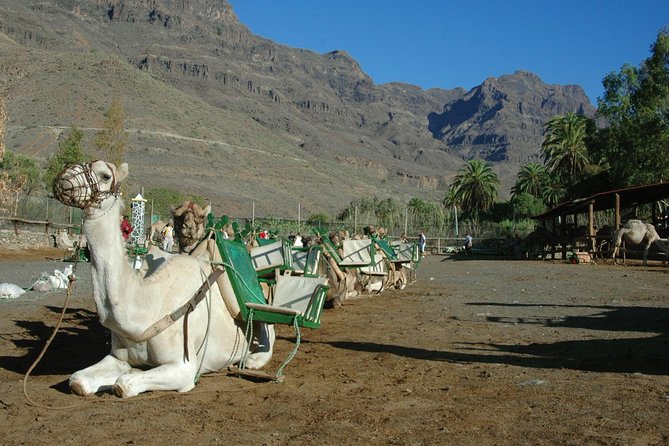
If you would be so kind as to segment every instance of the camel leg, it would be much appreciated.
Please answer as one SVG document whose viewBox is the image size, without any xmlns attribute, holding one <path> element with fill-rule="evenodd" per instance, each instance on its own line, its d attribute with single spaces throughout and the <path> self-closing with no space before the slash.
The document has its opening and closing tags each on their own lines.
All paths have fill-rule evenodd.
<svg viewBox="0 0 669 446">
<path fill-rule="evenodd" d="M 405 267 L 401 267 L 397 272 L 399 276 L 396 285 L 397 288 L 401 290 L 405 289 L 407 285 L 408 279 Z"/>
<path fill-rule="evenodd" d="M 131 366 L 125 361 L 120 360 L 111 353 L 95 364 L 76 372 L 70 377 L 69 382 L 70 389 L 77 395 L 82 396 L 92 395 L 97 392 L 110 390 L 118 378 L 130 370 Z"/>
<path fill-rule="evenodd" d="M 626 265 L 626 242 L 623 242 L 623 265 Z"/>
<path fill-rule="evenodd" d="M 621 246 L 624 233 L 622 230 L 619 230 L 618 232 L 617 230 L 615 244 L 613 252 L 612 257 L 614 264 L 617 264 L 617 254 L 618 256 L 620 246 Z M 625 258 L 624 260 L 623 264 L 625 262 Z"/>
<path fill-rule="evenodd" d="M 185 392 L 191 390 L 195 385 L 195 379 L 198 367 L 197 364 L 198 358 L 193 358 L 195 359 L 187 362 L 168 363 L 145 371 L 136 370 L 131 370 L 119 377 L 114 384 L 112 388 L 114 394 L 118 397 L 126 398 L 134 396 L 146 391 L 165 390 L 175 390 L 181 392 Z"/>
<path fill-rule="evenodd" d="M 652 243 L 651 241 L 647 242 L 644 249 L 643 258 L 643 266 L 647 266 L 647 258 L 650 247 Z"/>
</svg>

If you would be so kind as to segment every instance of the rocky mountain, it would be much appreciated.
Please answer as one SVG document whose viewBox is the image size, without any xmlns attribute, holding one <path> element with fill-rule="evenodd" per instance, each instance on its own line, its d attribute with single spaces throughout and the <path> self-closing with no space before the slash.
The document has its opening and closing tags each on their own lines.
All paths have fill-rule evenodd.
<svg viewBox="0 0 669 446">
<path fill-rule="evenodd" d="M 429 128 L 433 135 L 461 157 L 466 158 L 481 158 L 491 162 L 500 162 L 525 163 L 538 160 L 538 148 L 542 144 L 544 123 L 555 115 L 574 112 L 592 117 L 594 110 L 581 87 L 548 85 L 544 84 L 538 76 L 528 72 L 519 71 L 513 74 L 485 80 L 483 84 L 474 88 L 462 97 L 445 105 L 442 113 L 429 113 Z"/>
<path fill-rule="evenodd" d="M 344 48 L 323 54 L 284 46 L 252 34 L 235 16 L 232 6 L 224 0 L 0 0 L 0 85 L 9 109 L 7 148 L 46 158 L 55 149 L 62 130 L 74 124 L 93 136 L 113 98 L 120 100 L 127 114 L 126 122 L 130 136 L 128 157 L 133 184 L 149 187 L 158 185 L 206 195 L 231 213 L 248 211 L 250 201 L 257 202 L 260 214 L 293 215 L 299 201 L 305 212 L 335 212 L 352 200 L 363 196 L 440 199 L 456 170 L 467 160 L 477 156 L 491 162 L 502 180 L 504 198 L 513 183 L 518 166 L 538 156 L 544 124 L 552 115 L 573 111 L 592 116 L 594 109 L 580 86 L 547 85 L 531 73 L 521 72 L 490 79 L 468 92 L 460 88 L 426 90 L 400 82 L 376 85 Z"/>
</svg>

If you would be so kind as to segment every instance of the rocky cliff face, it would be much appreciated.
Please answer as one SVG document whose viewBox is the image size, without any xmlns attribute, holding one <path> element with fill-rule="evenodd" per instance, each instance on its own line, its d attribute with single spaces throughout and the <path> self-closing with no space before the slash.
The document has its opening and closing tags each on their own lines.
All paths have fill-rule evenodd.
<svg viewBox="0 0 669 446">
<path fill-rule="evenodd" d="M 536 159 L 543 139 L 544 124 L 553 116 L 570 112 L 575 112 L 592 117 L 595 111 L 581 87 L 577 86 L 561 86 L 544 84 L 539 77 L 531 73 L 519 71 L 511 75 L 488 79 L 481 85 L 473 89 L 461 98 L 446 104 L 442 112 L 429 114 L 429 128 L 433 135 L 464 158 L 480 158 L 493 162 L 510 161 L 514 163 L 526 163 Z"/>
<path fill-rule="evenodd" d="M 338 161 L 345 166 L 379 165 L 385 182 L 438 190 L 446 188 L 449 176 L 467 159 L 481 157 L 496 165 L 506 164 L 499 172 L 507 175 L 516 166 L 536 158 L 541 144 L 544 123 L 554 115 L 570 111 L 593 115 L 594 109 L 579 86 L 546 85 L 534 74 L 523 72 L 490 79 L 468 92 L 461 89 L 424 89 L 403 83 L 376 85 L 353 58 L 341 49 L 322 54 L 286 47 L 254 35 L 237 19 L 230 4 L 224 0 L 28 0 L 18 3 L 8 0 L 0 0 L 0 31 L 15 45 L 63 53 L 65 60 L 72 54 L 104 53 L 120 58 L 142 73 L 196 97 L 208 106 L 244 115 L 269 130 L 284 143 L 293 145 L 297 154 Z M 183 135 L 191 134 L 191 128 L 176 129 Z"/>
</svg>

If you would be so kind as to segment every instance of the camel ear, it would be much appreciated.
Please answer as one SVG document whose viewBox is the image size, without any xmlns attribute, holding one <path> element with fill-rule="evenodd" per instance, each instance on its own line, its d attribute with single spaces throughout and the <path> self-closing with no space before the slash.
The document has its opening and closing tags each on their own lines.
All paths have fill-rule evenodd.
<svg viewBox="0 0 669 446">
<path fill-rule="evenodd" d="M 211 213 L 211 206 L 209 203 L 203 210 L 204 216 L 206 217 L 207 215 Z"/>
<path fill-rule="evenodd" d="M 128 165 L 127 163 L 123 163 L 117 168 L 116 175 L 116 182 L 119 183 L 123 181 L 127 178 L 129 172 Z"/>
<path fill-rule="evenodd" d="M 170 208 L 169 208 L 171 216 L 174 217 L 179 217 L 182 215 L 183 211 L 182 207 L 180 207 L 177 209 L 175 209 L 174 205 L 170 205 Z"/>
</svg>

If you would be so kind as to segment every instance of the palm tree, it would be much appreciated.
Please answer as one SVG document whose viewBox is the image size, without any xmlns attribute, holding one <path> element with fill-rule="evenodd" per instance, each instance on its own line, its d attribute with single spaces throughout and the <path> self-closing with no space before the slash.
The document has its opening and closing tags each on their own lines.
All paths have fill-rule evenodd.
<svg viewBox="0 0 669 446">
<path fill-rule="evenodd" d="M 375 211 L 377 219 L 377 224 L 388 227 L 392 227 L 396 225 L 401 221 L 402 215 L 402 209 L 399 203 L 391 197 L 377 202 Z"/>
<path fill-rule="evenodd" d="M 558 175 L 564 182 L 573 182 L 589 163 L 587 149 L 585 141 L 587 126 L 587 118 L 573 113 L 568 113 L 564 115 L 557 115 L 550 119 L 546 125 L 545 136 L 542 146 L 542 155 L 546 163 L 549 172 Z"/>
<path fill-rule="evenodd" d="M 457 199 L 464 211 L 472 212 L 474 216 L 474 220 L 477 220 L 479 211 L 484 211 L 490 208 L 494 203 L 498 195 L 498 191 L 499 179 L 490 166 L 488 166 L 484 161 L 477 159 L 469 161 L 464 167 L 459 170 L 454 179 L 452 185 L 456 192 Z"/>
<path fill-rule="evenodd" d="M 452 216 L 454 223 L 454 231 L 456 238 L 459 234 L 458 221 L 458 210 L 459 203 L 456 188 L 451 185 L 447 191 L 442 201 L 442 203 L 445 209 L 452 210 Z"/>
<path fill-rule="evenodd" d="M 547 206 L 551 207 L 555 206 L 563 201 L 565 197 L 566 192 L 560 180 L 553 175 L 549 175 L 545 187 L 542 192 L 541 197 L 543 201 Z"/>
<path fill-rule="evenodd" d="M 511 191 L 512 195 L 518 195 L 524 193 L 528 193 L 540 199 L 544 189 L 548 181 L 548 173 L 544 165 L 537 163 L 529 163 L 523 166 L 522 166 L 517 176 L 517 180 Z"/>
<path fill-rule="evenodd" d="M 428 203 L 422 199 L 413 197 L 415 198 L 410 199 L 407 205 L 407 212 L 411 219 L 414 228 L 418 226 L 421 229 L 427 230 L 427 227 L 429 223 L 426 219 L 426 215 L 428 215 L 427 208 L 428 210 Z"/>
</svg>

